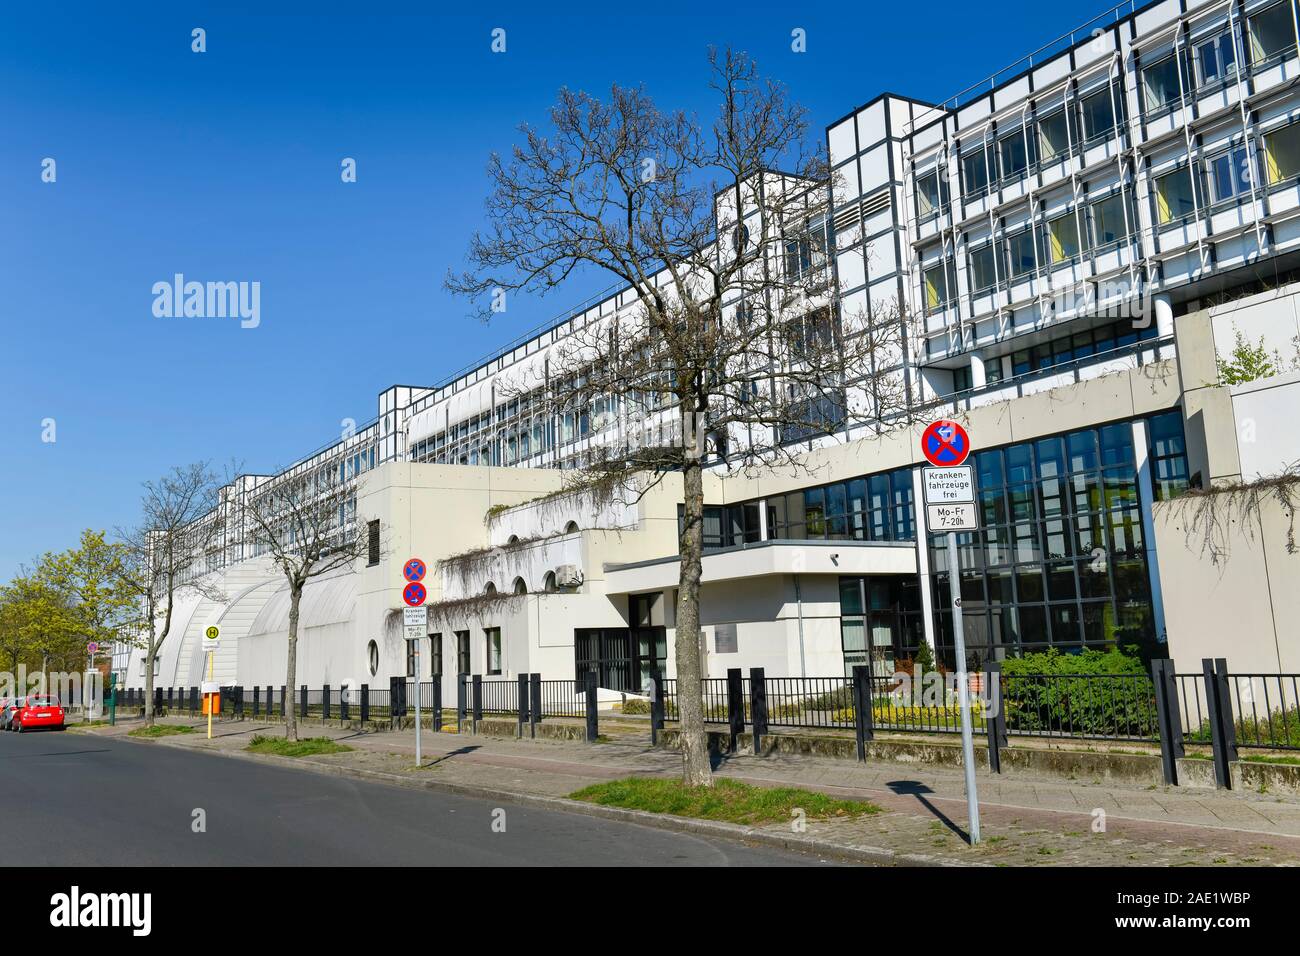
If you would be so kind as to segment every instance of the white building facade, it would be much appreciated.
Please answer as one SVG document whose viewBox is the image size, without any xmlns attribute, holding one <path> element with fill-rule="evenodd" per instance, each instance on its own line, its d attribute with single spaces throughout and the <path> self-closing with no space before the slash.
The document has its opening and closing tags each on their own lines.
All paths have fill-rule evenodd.
<svg viewBox="0 0 1300 956">
<path fill-rule="evenodd" d="M 1201 376 L 1190 388 L 1188 360 L 1226 351 L 1237 329 L 1290 355 L 1297 330 L 1295 272 L 1300 256 L 1300 75 L 1295 0 L 1164 2 L 1112 11 L 1017 67 L 942 105 L 885 93 L 828 126 L 825 138 L 835 176 L 832 213 L 807 248 L 816 268 L 833 270 L 841 311 L 868 314 L 899 306 L 917 320 L 901 360 L 916 400 L 936 403 L 936 416 L 962 417 L 973 437 L 981 531 L 961 536 L 961 592 L 971 664 L 1029 651 L 1136 645 L 1155 655 L 1214 644 L 1181 602 L 1192 599 L 1162 569 L 1162 550 L 1180 545 L 1155 527 L 1160 505 L 1192 486 L 1252 477 L 1286 459 L 1282 451 L 1241 451 L 1236 420 L 1253 401 L 1277 415 L 1277 393 L 1230 392 Z M 649 428 L 672 432 L 672 409 L 629 410 L 611 398 L 568 416 L 539 415 L 513 384 L 542 370 L 573 329 L 635 309 L 635 292 L 621 289 L 435 387 L 393 386 L 379 394 L 376 420 L 291 468 L 330 468 L 357 487 L 343 520 L 375 536 L 369 562 L 307 586 L 298 651 L 302 684 L 382 684 L 415 668 L 400 617 L 403 562 L 417 556 L 430 565 L 430 618 L 421 653 L 421 677 L 440 676 L 447 701 L 457 673 L 566 679 L 594 669 L 603 688 L 638 691 L 654 666 L 672 675 L 680 481 L 671 476 L 638 500 L 564 491 L 563 476 L 590 445 Z M 702 647 L 707 675 L 759 665 L 771 676 L 835 676 L 862 662 L 888 669 L 924 646 L 953 663 L 946 556 L 921 526 L 919 430 L 848 421 L 839 436 L 806 441 L 806 471 L 733 474 L 722 461 L 707 475 Z M 215 622 L 223 635 L 215 675 L 222 683 L 278 687 L 284 681 L 287 589 L 240 525 L 239 498 L 278 476 L 246 476 L 224 491 L 227 543 L 209 570 L 225 598 L 186 595 L 160 659 L 159 686 L 191 686 L 201 682 L 200 634 Z M 117 665 L 127 687 L 143 685 L 139 653 Z M 1178 599 L 1181 634 L 1170 627 L 1165 606 Z M 1277 651 L 1278 666 L 1300 667 L 1291 651 Z"/>
</svg>

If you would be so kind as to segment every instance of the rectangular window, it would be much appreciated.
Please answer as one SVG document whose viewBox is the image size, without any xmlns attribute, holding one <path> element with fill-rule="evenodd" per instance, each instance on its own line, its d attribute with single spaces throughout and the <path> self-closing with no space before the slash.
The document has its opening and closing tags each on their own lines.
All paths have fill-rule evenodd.
<svg viewBox="0 0 1300 956">
<path fill-rule="evenodd" d="M 1212 157 L 1206 161 L 1207 176 L 1211 192 L 1211 202 L 1218 203 L 1232 200 L 1244 194 L 1249 194 L 1251 187 L 1249 179 L 1250 174 L 1247 148 L 1244 144 Z"/>
<path fill-rule="evenodd" d="M 1094 246 L 1100 247 L 1127 240 L 1128 228 L 1125 213 L 1123 192 L 1118 192 L 1091 205 Z"/>
<path fill-rule="evenodd" d="M 969 198 L 979 197 L 986 192 L 989 182 L 988 168 L 985 150 L 982 146 L 962 155 L 963 195 Z"/>
<path fill-rule="evenodd" d="M 1013 181 L 1024 177 L 1030 163 L 1029 144 L 1023 129 L 1001 139 L 998 145 L 998 152 L 1000 157 L 1002 177 L 1004 181 Z"/>
<path fill-rule="evenodd" d="M 1294 124 L 1264 135 L 1264 151 L 1263 164 L 1268 185 L 1273 185 L 1300 176 L 1300 124 Z"/>
<path fill-rule="evenodd" d="M 1193 214 L 1195 207 L 1193 184 L 1189 167 L 1183 167 L 1159 177 L 1155 180 L 1155 197 L 1157 220 L 1160 224 L 1175 222 Z"/>
<path fill-rule="evenodd" d="M 1148 420 L 1150 454 L 1155 496 L 1158 500 L 1167 500 L 1180 494 L 1189 487 L 1188 467 L 1182 415 L 1176 411 L 1156 416 Z"/>
<path fill-rule="evenodd" d="M 935 170 L 918 178 L 917 183 L 918 218 L 924 221 L 938 214 L 941 210 L 942 200 L 940 177 L 939 172 Z"/>
<path fill-rule="evenodd" d="M 380 543 L 380 520 L 373 520 L 367 523 L 368 547 L 368 566 L 374 566 L 379 563 L 381 550 Z"/>
<path fill-rule="evenodd" d="M 1182 59 L 1176 55 L 1171 55 L 1143 69 L 1143 87 L 1145 99 L 1145 107 L 1148 112 L 1161 110 L 1178 102 L 1182 91 L 1180 83 L 1179 68 Z"/>
<path fill-rule="evenodd" d="M 995 263 L 995 246 L 991 243 L 973 250 L 969 254 L 969 268 L 971 289 L 973 293 L 981 293 L 995 287 L 997 278 Z"/>
<path fill-rule="evenodd" d="M 431 650 L 431 676 L 436 677 L 443 675 L 443 642 L 441 633 L 435 633 L 430 636 Z"/>
<path fill-rule="evenodd" d="M 936 311 L 943 308 L 949 301 L 949 290 L 947 261 L 943 260 L 925 269 L 924 274 L 926 312 Z"/>
<path fill-rule="evenodd" d="M 972 372 L 969 366 L 962 366 L 953 370 L 954 393 L 958 393 L 967 391 L 973 388 Z"/>
<path fill-rule="evenodd" d="M 1108 85 L 1082 98 L 1080 102 L 1084 136 L 1089 143 L 1109 134 L 1116 126 L 1115 108 L 1110 87 Z"/>
<path fill-rule="evenodd" d="M 1033 229 L 1027 229 L 1007 239 L 1007 244 L 1010 274 L 1012 278 L 1019 278 L 1034 272 L 1036 267 L 1036 258 L 1034 246 L 1034 233 Z"/>
<path fill-rule="evenodd" d="M 1047 222 L 1047 228 L 1051 262 L 1055 264 L 1071 261 L 1081 253 L 1077 213 L 1071 212 Z"/>
<path fill-rule="evenodd" d="M 499 628 L 486 628 L 484 632 L 486 649 L 486 673 L 493 676 L 500 675 L 502 671 L 501 646 L 501 636 Z"/>
<path fill-rule="evenodd" d="M 470 636 L 469 631 L 456 631 L 457 648 L 457 657 L 458 673 L 465 674 L 471 673 Z"/>
<path fill-rule="evenodd" d="M 1048 162 L 1068 154 L 1073 131 L 1067 124 L 1067 112 L 1062 108 L 1038 121 L 1038 147 L 1043 162 Z"/>
<path fill-rule="evenodd" d="M 1199 72 L 1199 81 L 1201 85 L 1209 85 L 1224 81 L 1233 75 L 1236 61 L 1233 32 L 1229 31 L 1198 43 L 1195 46 Z"/>
<path fill-rule="evenodd" d="M 1293 15 L 1290 2 L 1283 2 L 1261 11 L 1251 16 L 1248 23 L 1247 38 L 1251 64 L 1263 63 L 1293 48 L 1296 42 Z"/>
</svg>

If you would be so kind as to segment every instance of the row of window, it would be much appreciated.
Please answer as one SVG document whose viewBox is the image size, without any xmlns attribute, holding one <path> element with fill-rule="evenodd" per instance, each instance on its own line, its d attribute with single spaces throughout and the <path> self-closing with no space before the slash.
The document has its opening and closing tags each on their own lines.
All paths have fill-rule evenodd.
<svg viewBox="0 0 1300 956">
<path fill-rule="evenodd" d="M 985 241 L 967 251 L 967 269 L 971 295 L 979 295 L 1050 268 L 1070 263 L 1087 253 L 1103 251 L 1132 240 L 1137 235 L 1135 210 L 1124 189 L 1094 202 L 1080 205 L 1037 224 L 1028 224 L 996 241 Z M 1250 195 L 1253 181 L 1273 186 L 1300 176 L 1300 124 L 1293 124 L 1263 135 L 1257 163 L 1252 161 L 1248 144 L 1243 142 L 1217 152 L 1194 164 L 1184 165 L 1152 179 L 1152 217 L 1158 225 L 1169 225 L 1193 215 L 1197 209 L 1238 201 Z M 924 308 L 928 314 L 951 306 L 957 295 L 953 259 L 941 259 L 923 269 Z"/>
<path fill-rule="evenodd" d="M 1071 147 L 1087 146 L 1111 135 L 1124 121 L 1124 91 L 1109 82 L 1071 103 L 1014 126 L 1010 132 L 961 151 L 959 166 L 962 194 L 968 201 L 982 196 L 999 183 L 1012 183 L 1025 177 L 1037 166 L 1054 162 L 1069 154 Z M 1264 65 L 1293 48 L 1296 42 L 1291 4 L 1288 0 L 1252 14 L 1247 20 L 1243 37 L 1230 27 L 1200 37 L 1188 48 L 1181 48 L 1142 67 L 1141 100 L 1148 115 L 1170 108 L 1196 89 L 1211 89 L 1233 78 L 1240 62 L 1248 69 Z M 917 215 L 922 222 L 936 215 L 949 200 L 945 172 L 938 168 L 918 177 L 916 193 Z"/>
<path fill-rule="evenodd" d="M 1300 176 L 1300 124 L 1293 124 L 1263 135 L 1256 160 L 1252 160 L 1249 143 L 1242 142 L 1217 152 L 1197 163 L 1184 165 L 1155 178 L 1153 184 L 1154 221 L 1162 225 L 1177 222 L 1196 213 L 1198 207 L 1212 207 L 1237 201 L 1250 195 L 1253 183 L 1273 186 Z"/>
<path fill-rule="evenodd" d="M 1028 225 L 996 241 L 987 241 L 968 249 L 967 266 L 971 295 L 981 295 L 1012 281 L 1036 274 L 1042 267 L 1053 267 L 1072 261 L 1088 250 L 1100 251 L 1126 241 L 1133 231 L 1135 216 L 1123 190 L 1099 200 L 1050 218 L 1040 225 Z M 924 305 L 927 313 L 943 309 L 954 301 L 957 291 L 952 259 L 942 259 L 923 269 Z"/>
<path fill-rule="evenodd" d="M 916 539 L 911 469 L 904 468 L 860 478 L 827 484 L 766 498 L 768 536 L 770 540 L 822 540 L 903 541 Z M 759 501 L 753 501 L 727 506 L 706 506 L 704 513 L 704 547 L 708 550 L 758 542 L 761 538 Z M 679 506 L 679 530 L 683 514 Z"/>
<path fill-rule="evenodd" d="M 485 655 L 485 674 L 491 676 L 502 675 L 502 655 L 501 632 L 499 627 L 483 628 Z M 470 630 L 454 631 L 456 674 L 471 674 Z M 436 678 L 444 675 L 444 645 L 442 632 L 429 635 L 431 649 L 430 660 L 430 675 Z M 413 679 L 416 669 L 415 642 L 408 639 L 406 676 Z"/>
<path fill-rule="evenodd" d="M 1138 327 L 1132 320 L 1123 320 L 1055 338 L 1049 341 L 1013 352 L 1009 357 L 1010 377 L 1018 377 L 1117 351 L 1158 337 L 1159 331 L 1153 320 L 1144 327 Z M 992 386 L 1005 378 L 1001 356 L 986 359 L 986 382 Z M 953 370 L 954 392 L 963 392 L 973 388 L 972 374 L 968 365 Z"/>
</svg>

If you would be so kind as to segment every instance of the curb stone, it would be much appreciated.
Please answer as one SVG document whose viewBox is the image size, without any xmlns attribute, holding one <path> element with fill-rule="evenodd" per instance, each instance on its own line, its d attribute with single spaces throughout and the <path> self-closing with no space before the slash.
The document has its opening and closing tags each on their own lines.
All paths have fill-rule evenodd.
<svg viewBox="0 0 1300 956">
<path fill-rule="evenodd" d="M 293 769 L 305 769 L 326 775 L 381 782 L 409 789 L 435 790 L 473 798 L 496 800 L 522 806 L 601 818 L 675 832 L 760 844 L 789 851 L 825 856 L 844 861 L 885 866 L 935 867 L 944 866 L 988 866 L 981 862 L 952 861 L 924 854 L 903 854 L 884 848 L 834 843 L 796 834 L 785 834 L 736 824 L 612 807 L 563 798 L 436 780 L 420 780 L 389 772 L 342 766 L 314 760 L 192 746 L 162 738 L 155 739 L 133 738 L 123 735 L 123 739 L 142 744 L 162 746 Z"/>
</svg>

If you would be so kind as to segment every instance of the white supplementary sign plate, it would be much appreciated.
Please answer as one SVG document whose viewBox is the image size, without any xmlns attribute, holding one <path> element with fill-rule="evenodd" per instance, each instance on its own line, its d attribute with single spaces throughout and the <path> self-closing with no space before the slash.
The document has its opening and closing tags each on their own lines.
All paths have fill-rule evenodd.
<svg viewBox="0 0 1300 956">
<path fill-rule="evenodd" d="M 958 502 L 953 504 L 931 504 L 926 506 L 927 528 L 930 532 L 950 532 L 973 531 L 979 528 L 975 504 Z"/>
<path fill-rule="evenodd" d="M 221 686 L 220 682 L 212 681 L 206 681 L 201 683 L 201 694 L 220 694 Z"/>
<path fill-rule="evenodd" d="M 954 467 L 941 468 L 929 467 L 923 468 L 924 499 L 927 505 L 932 504 L 974 503 L 974 482 L 972 466 L 963 465 Z"/>
<path fill-rule="evenodd" d="M 419 640 L 427 637 L 427 628 L 422 625 L 411 625 L 405 627 L 405 635 L 408 640 Z"/>
<path fill-rule="evenodd" d="M 426 607 L 408 607 L 403 609 L 403 618 L 404 624 L 408 629 L 414 627 L 424 628 L 427 627 L 428 614 Z"/>
</svg>

